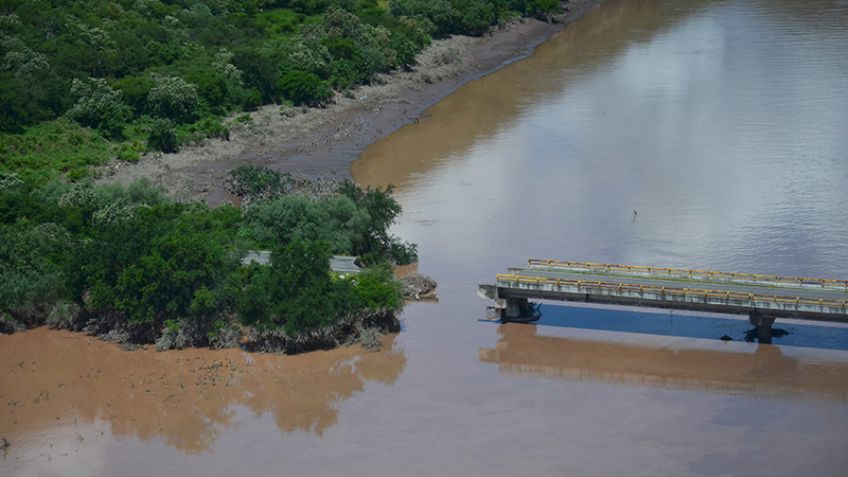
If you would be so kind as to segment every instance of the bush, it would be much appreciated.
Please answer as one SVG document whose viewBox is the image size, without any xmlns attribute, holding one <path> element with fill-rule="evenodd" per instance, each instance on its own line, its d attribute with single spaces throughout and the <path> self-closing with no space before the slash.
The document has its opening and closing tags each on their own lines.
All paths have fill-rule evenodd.
<svg viewBox="0 0 848 477">
<path fill-rule="evenodd" d="M 81 313 L 81 309 L 76 303 L 57 303 L 50 311 L 46 319 L 46 324 L 58 329 L 74 329 L 78 327 L 79 323 L 79 318 Z"/>
<path fill-rule="evenodd" d="M 364 211 L 367 219 L 364 225 L 365 231 L 352 239 L 353 243 L 352 253 L 361 257 L 367 263 L 376 263 L 382 260 L 390 260 L 400 264 L 408 264 L 417 260 L 416 245 L 402 242 L 396 237 L 387 232 L 401 211 L 401 207 L 392 196 L 393 186 L 389 186 L 384 189 L 370 188 L 363 189 L 349 181 L 341 186 L 340 191 L 342 195 L 352 200 L 358 209 Z"/>
<path fill-rule="evenodd" d="M 458 28 L 460 32 L 471 35 L 481 35 L 487 32 L 491 26 L 495 23 L 496 18 L 494 10 L 491 4 L 483 0 L 456 0 L 455 5 L 459 13 L 458 18 Z"/>
<path fill-rule="evenodd" d="M 147 98 L 151 90 L 155 84 L 152 78 L 145 76 L 128 76 L 114 82 L 113 85 L 122 94 L 122 98 L 132 107 L 137 114 L 144 112 L 146 107 Z"/>
<path fill-rule="evenodd" d="M 65 228 L 53 223 L 43 223 L 33 227 L 19 226 L 0 226 L 0 314 L 7 312 L 18 321 L 33 325 L 39 318 L 43 318 L 56 302 L 66 295 L 64 262 L 64 253 L 71 245 L 71 239 Z"/>
<path fill-rule="evenodd" d="M 358 306 L 374 312 L 389 310 L 397 310 L 403 307 L 404 302 L 400 282 L 394 279 L 393 273 L 390 267 L 384 265 L 367 269 L 353 277 L 355 295 Z"/>
<path fill-rule="evenodd" d="M 291 181 L 290 175 L 281 173 L 277 171 L 264 167 L 249 165 L 243 165 L 236 168 L 230 172 L 230 176 L 227 182 L 228 190 L 235 195 L 249 199 L 265 199 L 275 197 L 285 193 Z"/>
<path fill-rule="evenodd" d="M 196 117 L 198 105 L 198 96 L 196 86 L 178 77 L 164 76 L 156 79 L 155 84 L 148 94 L 148 103 L 152 112 L 161 117 L 170 119 L 178 123 L 190 122 Z"/>
<path fill-rule="evenodd" d="M 559 0 L 529 0 L 526 4 L 525 14 L 538 17 L 542 17 L 546 14 L 554 13 L 560 11 L 561 7 Z"/>
<path fill-rule="evenodd" d="M 188 127 L 188 131 L 192 134 L 191 140 L 201 140 L 207 138 L 217 138 L 229 140 L 229 129 L 218 120 L 211 117 L 207 117 Z"/>
<path fill-rule="evenodd" d="M 447 0 L 390 0 L 389 4 L 391 13 L 396 16 L 402 16 L 416 18 L 423 18 L 429 20 L 436 29 L 435 34 L 440 37 L 453 33 L 462 33 L 456 27 L 458 13 L 451 2 Z"/>
<path fill-rule="evenodd" d="M 164 202 L 157 204 L 125 199 L 109 202 L 106 211 L 116 203 L 123 203 L 121 214 L 93 214 L 95 219 L 100 215 L 116 215 L 112 218 L 95 220 L 96 227 L 89 242 L 76 255 L 82 269 L 86 271 L 81 284 L 81 290 L 90 290 L 91 299 L 86 303 L 87 310 L 105 318 L 115 313 L 131 325 L 145 327 L 157 334 L 166 319 L 211 322 L 219 308 L 216 290 L 225 274 L 226 260 L 222 237 L 216 235 L 212 212 L 206 207 Z"/>
<path fill-rule="evenodd" d="M 269 51 L 253 48 L 242 48 L 237 51 L 232 59 L 233 63 L 238 69 L 242 71 L 242 79 L 246 87 L 259 92 L 263 103 L 267 103 L 275 100 L 277 95 L 276 85 L 279 78 L 279 67 L 274 57 Z"/>
<path fill-rule="evenodd" d="M 82 125 L 95 128 L 112 138 L 121 138 L 123 134 L 123 128 L 131 115 L 130 108 L 121 100 L 121 93 L 111 88 L 104 79 L 91 79 L 85 80 L 73 79 L 71 93 L 76 98 L 76 102 L 69 112 L 70 116 Z"/>
<path fill-rule="evenodd" d="M 335 293 L 336 289 L 343 287 L 344 282 L 331 282 L 329 262 L 331 255 L 328 244 L 321 241 L 295 240 L 286 245 L 275 249 L 272 254 L 270 270 L 270 278 L 275 326 L 283 325 L 287 333 L 292 334 L 326 325 L 339 318 L 343 311 Z"/>
<path fill-rule="evenodd" d="M 179 145 L 174 124 L 170 120 L 164 119 L 156 119 L 153 123 L 149 131 L 147 141 L 148 147 L 154 150 L 161 151 L 167 153 L 174 153 L 178 151 Z"/>
<path fill-rule="evenodd" d="M 316 75 L 310 72 L 295 70 L 287 73 L 281 77 L 278 84 L 278 88 L 286 98 L 290 100 L 296 105 L 320 106 L 325 104 L 332 98 L 332 92 L 327 82 L 323 81 Z"/>
<path fill-rule="evenodd" d="M 30 98 L 29 87 L 25 82 L 11 75 L 0 72 L 0 131 L 19 133 L 23 131 L 23 127 L 43 119 L 50 114 L 39 107 L 37 103 Z"/>
<path fill-rule="evenodd" d="M 243 110 L 248 112 L 257 110 L 262 104 L 262 95 L 258 90 L 254 89 L 245 90 L 241 97 L 241 105 Z"/>
</svg>

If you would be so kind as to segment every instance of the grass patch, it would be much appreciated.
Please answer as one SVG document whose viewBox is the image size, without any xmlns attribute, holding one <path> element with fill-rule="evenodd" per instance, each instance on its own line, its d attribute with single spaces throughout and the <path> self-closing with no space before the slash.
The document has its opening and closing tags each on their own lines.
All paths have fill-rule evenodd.
<svg viewBox="0 0 848 477">
<path fill-rule="evenodd" d="M 29 128 L 22 134 L 0 134 L 0 170 L 20 173 L 23 178 L 42 183 L 58 175 L 64 175 L 71 179 L 78 179 L 88 175 L 88 166 L 103 164 L 116 155 L 120 149 L 119 145 L 114 144 L 97 132 L 68 119 L 62 118 L 56 120 L 44 122 Z M 124 154 L 130 154 L 126 148 Z"/>
</svg>

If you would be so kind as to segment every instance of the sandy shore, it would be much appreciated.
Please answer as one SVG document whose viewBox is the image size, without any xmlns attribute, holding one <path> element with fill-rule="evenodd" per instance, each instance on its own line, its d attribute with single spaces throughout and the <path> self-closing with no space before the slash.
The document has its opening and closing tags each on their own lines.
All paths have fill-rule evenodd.
<svg viewBox="0 0 848 477">
<path fill-rule="evenodd" d="M 223 185 L 227 174 L 235 166 L 248 163 L 267 166 L 278 170 L 314 176 L 349 177 L 349 166 L 368 145 L 418 118 L 432 105 L 466 83 L 530 54 L 540 44 L 598 4 L 601 0 L 574 0 L 568 3 L 568 11 L 550 23 L 532 19 L 521 19 L 482 37 L 457 36 L 436 41 L 418 56 L 418 65 L 413 70 L 380 75 L 373 84 L 356 88 L 350 94 L 337 96 L 334 104 L 322 109 L 298 108 L 282 109 L 275 105 L 266 106 L 251 114 L 252 120 L 233 128 L 229 140 L 210 139 L 200 144 L 185 147 L 177 154 L 149 154 L 136 163 L 115 161 L 104 168 L 104 181 L 128 182 L 145 176 L 180 199 L 205 198 L 212 204 L 229 199 Z"/>
</svg>

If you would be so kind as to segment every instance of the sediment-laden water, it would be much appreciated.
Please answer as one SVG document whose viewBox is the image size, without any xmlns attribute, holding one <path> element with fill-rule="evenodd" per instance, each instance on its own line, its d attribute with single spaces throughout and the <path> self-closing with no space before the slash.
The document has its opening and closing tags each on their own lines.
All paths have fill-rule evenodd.
<svg viewBox="0 0 848 477">
<path fill-rule="evenodd" d="M 848 463 L 848 327 L 778 321 L 787 333 L 772 346 L 746 342 L 747 321 L 718 316 L 548 305 L 536 326 L 487 322 L 486 302 L 476 297 L 475 286 L 530 257 L 629 263 L 799 275 L 848 277 L 848 130 L 848 5 L 843 1 L 642 0 L 608 2 L 525 59 L 465 87 L 431 109 L 425 118 L 369 148 L 352 169 L 358 182 L 373 185 L 395 184 L 405 213 L 394 232 L 420 244 L 420 270 L 439 281 L 439 302 L 409 305 L 403 315 L 403 332 L 386 338 L 382 351 L 373 354 L 356 347 L 289 357 L 227 351 L 129 352 L 82 335 L 43 329 L 0 338 L 0 435 L 11 443 L 0 459 L 0 475 L 294 474 L 331 475 L 789 475 L 844 476 Z"/>
</svg>

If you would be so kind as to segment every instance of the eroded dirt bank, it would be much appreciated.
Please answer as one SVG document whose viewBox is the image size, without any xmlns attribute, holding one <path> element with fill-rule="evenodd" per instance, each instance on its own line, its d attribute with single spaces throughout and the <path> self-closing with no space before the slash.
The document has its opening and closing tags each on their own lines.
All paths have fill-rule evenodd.
<svg viewBox="0 0 848 477">
<path fill-rule="evenodd" d="M 232 168 L 247 163 L 267 166 L 278 170 L 315 176 L 348 177 L 350 164 L 366 146 L 420 117 L 427 108 L 464 84 L 529 54 L 540 44 L 598 4 L 601 0 L 574 0 L 568 3 L 568 11 L 550 23 L 532 19 L 516 21 L 483 37 L 456 36 L 435 42 L 419 55 L 419 65 L 410 71 L 381 75 L 374 84 L 357 88 L 347 95 L 337 95 L 336 103 L 322 109 L 281 108 L 276 105 L 265 106 L 251 115 L 253 120 L 232 130 L 229 140 L 214 139 L 189 147 L 176 154 L 148 155 L 136 163 L 114 162 L 106 168 L 104 180 L 126 182 L 145 177 L 166 188 L 172 195 L 184 199 L 203 197 L 213 204 L 228 199 L 223 180 Z"/>
</svg>

